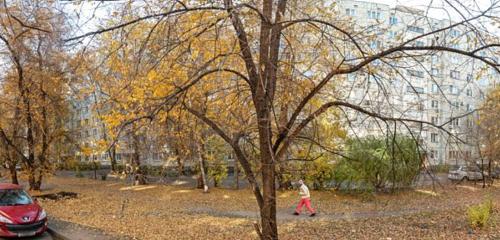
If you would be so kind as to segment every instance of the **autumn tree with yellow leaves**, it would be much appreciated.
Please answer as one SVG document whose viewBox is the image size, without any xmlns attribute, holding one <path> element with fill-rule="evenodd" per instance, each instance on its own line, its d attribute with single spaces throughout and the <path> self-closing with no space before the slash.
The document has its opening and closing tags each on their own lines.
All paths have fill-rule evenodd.
<svg viewBox="0 0 500 240">
<path fill-rule="evenodd" d="M 480 146 L 481 153 L 483 158 L 485 158 L 489 168 L 487 169 L 491 175 L 492 168 L 496 166 L 498 167 L 500 163 L 500 124 L 499 120 L 500 114 L 500 87 L 497 85 L 488 93 L 485 101 L 480 111 L 480 118 L 478 123 L 479 127 L 479 139 L 478 143 Z"/>
<path fill-rule="evenodd" d="M 30 189 L 40 190 L 44 175 L 52 170 L 54 161 L 59 153 L 55 146 L 59 144 L 68 136 L 64 120 L 67 113 L 67 107 L 68 79 L 66 74 L 69 70 L 65 62 L 67 56 L 63 50 L 61 38 L 64 27 L 62 15 L 53 10 L 54 4 L 41 1 L 35 1 L 31 3 L 4 1 L 0 9 L 0 40 L 6 68 L 1 81 L 0 104 L 1 113 L 0 120 L 0 143 L 11 173 L 13 182 L 17 182 L 15 168 L 16 164 L 21 164 L 27 173 Z"/>
</svg>

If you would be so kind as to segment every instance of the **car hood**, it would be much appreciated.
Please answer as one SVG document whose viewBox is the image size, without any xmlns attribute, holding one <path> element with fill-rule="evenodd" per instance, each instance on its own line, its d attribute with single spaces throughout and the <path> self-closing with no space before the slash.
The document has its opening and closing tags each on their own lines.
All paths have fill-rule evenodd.
<svg viewBox="0 0 500 240">
<path fill-rule="evenodd" d="M 15 223 L 19 224 L 23 224 L 35 222 L 38 216 L 38 215 L 42 209 L 41 208 L 38 204 L 34 203 L 33 204 L 13 206 L 0 206 L 0 214 L 8 218 Z"/>
</svg>

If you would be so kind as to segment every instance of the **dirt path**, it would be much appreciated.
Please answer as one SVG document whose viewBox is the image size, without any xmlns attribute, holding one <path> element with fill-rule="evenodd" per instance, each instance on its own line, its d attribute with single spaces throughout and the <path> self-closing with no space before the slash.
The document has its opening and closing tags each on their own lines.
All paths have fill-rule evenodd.
<svg viewBox="0 0 500 240">
<path fill-rule="evenodd" d="M 308 213 L 304 212 L 300 216 L 293 215 L 294 209 L 287 210 L 279 209 L 277 213 L 277 218 L 279 222 L 302 221 L 312 219 L 335 221 L 338 220 L 352 220 L 369 219 L 387 217 L 399 217 L 427 213 L 432 213 L 450 210 L 464 206 L 450 206 L 446 208 L 429 208 L 397 210 L 371 211 L 348 212 L 344 212 L 332 214 L 322 214 L 319 210 L 315 217 L 311 218 Z M 259 213 L 256 211 L 222 211 L 207 207 L 198 207 L 187 211 L 190 214 L 204 214 L 216 217 L 244 218 L 255 219 L 259 219 Z"/>
</svg>

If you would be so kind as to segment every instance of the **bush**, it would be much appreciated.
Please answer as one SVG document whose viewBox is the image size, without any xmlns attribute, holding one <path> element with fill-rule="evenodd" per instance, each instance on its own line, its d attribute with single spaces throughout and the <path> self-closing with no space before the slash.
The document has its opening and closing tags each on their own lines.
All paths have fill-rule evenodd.
<svg viewBox="0 0 500 240">
<path fill-rule="evenodd" d="M 312 183 L 313 189 L 318 190 L 324 189 L 326 187 L 326 183 L 331 182 L 334 178 L 334 165 L 328 161 L 326 157 L 321 157 L 313 161 L 306 173 L 305 181 Z"/>
<path fill-rule="evenodd" d="M 420 170 L 421 162 L 417 149 L 417 146 L 414 140 L 408 137 L 400 136 L 396 136 L 394 143 L 392 136 L 387 139 L 381 138 L 368 137 L 363 139 L 348 140 L 346 144 L 347 148 L 346 156 L 337 163 L 334 171 L 333 178 L 337 186 L 340 187 L 362 191 L 369 191 L 385 189 L 389 187 L 396 188 L 410 187 Z"/>
<path fill-rule="evenodd" d="M 441 164 L 433 166 L 432 165 L 431 169 L 433 172 L 440 173 L 448 173 L 449 171 L 452 167 L 452 166 L 445 164 Z"/>
<path fill-rule="evenodd" d="M 146 165 L 142 165 L 140 166 L 139 167 L 139 172 L 145 175 L 152 176 L 161 176 L 164 170 L 163 171 L 163 166 L 154 166 Z"/>
<path fill-rule="evenodd" d="M 216 163 L 208 166 L 208 171 L 207 173 L 209 178 L 213 180 L 214 184 L 214 187 L 218 187 L 223 180 L 228 177 L 228 169 L 226 164 L 222 163 Z"/>
<path fill-rule="evenodd" d="M 79 171 L 89 171 L 94 170 L 95 167 L 94 162 L 90 161 L 91 162 L 80 162 L 75 160 L 71 160 L 63 163 L 59 163 L 57 167 L 58 170 L 62 170 Z M 99 168 L 100 170 L 101 166 L 100 162 L 95 162 L 98 170 Z"/>
<path fill-rule="evenodd" d="M 481 228 L 487 225 L 488 222 L 493 209 L 493 205 L 492 200 L 489 198 L 482 203 L 478 205 L 469 207 L 467 211 L 469 224 L 472 228 Z"/>
</svg>

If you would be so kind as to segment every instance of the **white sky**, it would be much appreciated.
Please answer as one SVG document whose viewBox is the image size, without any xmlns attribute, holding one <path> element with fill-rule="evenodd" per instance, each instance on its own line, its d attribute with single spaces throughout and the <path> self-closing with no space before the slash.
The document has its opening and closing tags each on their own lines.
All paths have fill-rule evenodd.
<svg viewBox="0 0 500 240">
<path fill-rule="evenodd" d="M 463 18 L 453 8 L 454 7 L 467 17 L 478 14 L 479 10 L 483 10 L 491 6 L 492 3 L 500 0 L 365 0 L 363 1 L 386 4 L 392 6 L 400 5 L 417 8 L 428 12 L 428 16 L 437 19 L 450 19 L 454 21 L 459 21 Z M 75 13 L 78 11 L 80 18 L 77 24 L 85 30 L 91 31 L 95 30 L 99 23 L 96 19 L 108 18 L 111 7 L 121 3 L 125 3 L 128 1 L 124 1 L 96 2 L 84 2 L 81 4 L 72 4 L 74 3 L 63 4 L 66 10 Z M 495 11 L 491 13 L 491 15 L 500 17 L 500 5 L 497 4 Z M 489 31 L 499 33 L 500 29 L 497 27 L 487 26 Z M 157 0 L 138 0 L 137 2 L 154 2 Z M 99 9 L 94 11 L 97 5 Z M 87 22 L 88 18 L 93 20 Z M 453 7 L 449 5 L 452 3 Z M 428 8 L 430 4 L 431 8 Z"/>
</svg>

